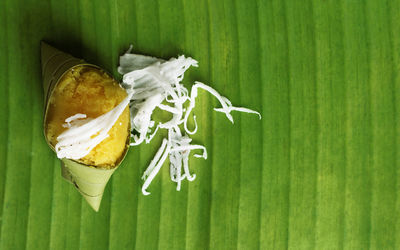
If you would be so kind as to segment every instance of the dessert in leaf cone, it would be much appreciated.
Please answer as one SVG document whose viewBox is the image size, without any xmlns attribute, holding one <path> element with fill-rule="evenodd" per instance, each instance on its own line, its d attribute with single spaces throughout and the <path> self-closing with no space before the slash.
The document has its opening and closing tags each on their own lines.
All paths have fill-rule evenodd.
<svg viewBox="0 0 400 250">
<path fill-rule="evenodd" d="M 196 176 L 189 171 L 189 155 L 192 150 L 202 150 L 204 154 L 194 154 L 194 157 L 207 159 L 207 149 L 201 144 L 192 144 L 189 136 L 197 132 L 196 116 L 192 113 L 199 88 L 208 92 L 219 101 L 221 107 L 213 110 L 223 113 L 233 123 L 232 111 L 257 114 L 261 120 L 260 112 L 243 107 L 233 106 L 229 99 L 221 95 L 213 88 L 201 82 L 195 82 L 190 91 L 181 83 L 185 72 L 191 66 L 198 67 L 198 62 L 190 57 L 181 56 L 167 60 L 131 53 L 132 47 L 121 57 L 118 71 L 123 77 L 121 85 L 99 67 L 82 61 L 43 43 L 42 48 L 42 62 L 45 97 L 44 131 L 47 142 L 62 161 L 62 176 L 73 183 L 90 205 L 97 211 L 107 182 L 126 154 L 129 147 L 150 142 L 160 128 L 167 130 L 168 134 L 143 175 L 142 194 L 150 195 L 147 189 L 169 156 L 170 162 L 170 176 L 172 181 L 177 183 L 177 188 L 179 192 L 183 180 L 193 181 Z M 166 122 L 153 120 L 152 116 L 155 109 L 170 113 L 173 117 Z M 189 129 L 188 121 L 191 116 L 194 122 L 194 130 Z"/>
<path fill-rule="evenodd" d="M 128 151 L 130 135 L 130 125 L 129 98 L 128 94 L 112 77 L 99 67 L 85 62 L 70 55 L 56 49 L 47 44 L 42 42 L 41 48 L 42 54 L 42 70 L 45 101 L 44 130 L 46 140 L 51 148 L 56 152 L 58 157 L 62 160 L 62 176 L 74 185 L 95 211 L 98 211 L 104 190 L 109 179 L 121 162 Z"/>
</svg>

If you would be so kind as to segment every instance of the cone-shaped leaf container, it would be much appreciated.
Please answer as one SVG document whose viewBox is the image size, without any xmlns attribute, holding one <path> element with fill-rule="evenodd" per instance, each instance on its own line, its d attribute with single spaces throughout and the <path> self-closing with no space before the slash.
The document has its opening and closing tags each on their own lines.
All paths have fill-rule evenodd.
<svg viewBox="0 0 400 250">
<path fill-rule="evenodd" d="M 47 44 L 42 41 L 41 48 L 42 72 L 45 103 L 44 112 L 44 132 L 46 140 L 51 149 L 55 150 L 55 139 L 60 132 L 65 129 L 60 122 L 64 120 L 75 113 L 82 113 L 81 109 L 85 110 L 90 118 L 91 107 L 103 102 L 97 98 L 91 98 L 95 101 L 90 102 L 89 97 L 99 93 L 108 98 L 113 98 L 113 94 L 120 93 L 127 94 L 114 86 L 119 84 L 113 78 L 98 66 L 86 63 Z M 62 176 L 74 185 L 94 210 L 98 211 L 106 184 L 125 156 L 129 147 L 130 130 L 129 117 L 129 111 L 127 108 L 123 118 L 121 113 L 120 118 L 109 132 L 114 131 L 103 145 L 99 145 L 91 151 L 88 157 L 84 159 L 74 160 L 63 158 L 61 166 Z M 93 80 L 85 86 L 85 81 L 80 78 L 75 79 L 76 75 L 82 74 L 86 78 L 104 76 L 107 82 L 109 91 L 104 94 L 105 90 L 98 86 L 91 86 L 100 80 L 98 79 Z M 71 99 L 62 99 L 63 92 L 71 94 Z M 64 109 L 72 109 L 71 113 L 64 111 L 52 112 L 56 109 Z M 80 82 L 68 89 L 69 83 L 74 81 Z M 117 104 L 111 103 L 108 99 L 103 101 L 108 106 Z M 88 94 L 83 91 L 93 91 Z M 53 122 L 59 119 L 59 123 Z M 110 110 L 105 110 L 104 113 L 108 112 Z M 54 136 L 49 132 L 53 132 Z"/>
</svg>

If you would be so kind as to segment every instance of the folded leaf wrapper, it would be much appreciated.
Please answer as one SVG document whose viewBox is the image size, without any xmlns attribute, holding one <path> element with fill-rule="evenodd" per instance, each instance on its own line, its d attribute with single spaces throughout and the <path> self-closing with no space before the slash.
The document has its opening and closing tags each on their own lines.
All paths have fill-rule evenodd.
<svg viewBox="0 0 400 250">
<path fill-rule="evenodd" d="M 72 183 L 95 211 L 98 211 L 101 202 L 105 187 L 113 173 L 118 167 L 127 153 L 129 146 L 129 136 L 127 137 L 125 150 L 113 169 L 97 168 L 93 166 L 86 165 L 74 160 L 64 158 L 61 165 L 62 175 L 66 180 Z M 86 63 L 82 60 L 74 57 L 55 48 L 43 42 L 41 44 L 41 51 L 42 73 L 44 93 L 45 102 L 44 111 L 44 132 L 46 140 L 51 149 L 55 151 L 54 147 L 50 142 L 46 135 L 46 126 L 48 111 L 50 106 L 49 101 L 55 88 L 65 74 L 75 67 L 86 66 L 98 69 L 104 72 L 101 68 L 95 65 Z"/>
<path fill-rule="evenodd" d="M 105 187 L 117 167 L 109 170 L 105 169 L 99 169 L 92 167 L 87 166 L 72 160 L 66 159 L 62 159 L 62 176 L 76 187 L 82 195 L 95 211 L 98 211 L 101 202 Z"/>
</svg>

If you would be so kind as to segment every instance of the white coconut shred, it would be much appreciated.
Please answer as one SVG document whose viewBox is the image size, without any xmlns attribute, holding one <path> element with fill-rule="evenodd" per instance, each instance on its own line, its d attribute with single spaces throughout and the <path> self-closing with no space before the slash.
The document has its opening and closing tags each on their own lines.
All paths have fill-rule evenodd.
<svg viewBox="0 0 400 250">
<path fill-rule="evenodd" d="M 222 108 L 214 108 L 215 111 L 224 113 L 233 124 L 234 120 L 230 112 L 234 111 L 257 114 L 261 120 L 261 113 L 242 107 L 234 107 L 226 97 L 220 95 L 216 90 L 201 82 L 195 82 L 191 89 L 190 96 L 188 89 L 181 84 L 185 71 L 191 66 L 197 67 L 199 62 L 189 57 L 181 56 L 169 59 L 168 61 L 148 56 L 132 54 L 132 45 L 127 52 L 120 57 L 118 72 L 123 75 L 122 85 L 128 92 L 132 93 L 130 105 L 132 132 L 139 135 L 132 135 L 132 147 L 144 142 L 149 143 L 160 129 L 166 129 L 168 134 L 155 156 L 143 174 L 144 183 L 142 187 L 142 193 L 146 195 L 150 194 L 147 189 L 168 157 L 170 162 L 170 177 L 172 181 L 177 183 L 177 190 L 179 191 L 183 180 L 193 181 L 196 175 L 189 172 L 189 155 L 191 150 L 202 150 L 203 154 L 194 154 L 195 157 L 207 158 L 206 148 L 202 145 L 191 144 L 192 139 L 188 135 L 195 134 L 197 130 L 196 116 L 193 115 L 195 127 L 193 131 L 189 130 L 187 124 L 190 115 L 195 105 L 195 100 L 199 89 L 205 90 L 217 98 Z M 169 121 L 156 123 L 152 118 L 153 111 L 158 108 L 173 115 Z M 189 108 L 184 108 L 185 103 Z"/>
</svg>

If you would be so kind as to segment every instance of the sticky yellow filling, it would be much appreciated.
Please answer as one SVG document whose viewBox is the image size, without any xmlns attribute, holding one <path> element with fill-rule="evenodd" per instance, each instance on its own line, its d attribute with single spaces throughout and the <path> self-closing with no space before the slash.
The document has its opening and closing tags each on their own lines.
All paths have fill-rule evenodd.
<svg viewBox="0 0 400 250">
<path fill-rule="evenodd" d="M 65 119 L 78 113 L 86 114 L 88 118 L 95 118 L 111 110 L 121 102 L 127 95 L 125 90 L 121 88 L 119 84 L 105 73 L 93 67 L 87 66 L 80 66 L 74 68 L 65 74 L 54 90 L 50 98 L 45 130 L 48 141 L 54 146 L 57 144 L 57 136 L 67 129 L 62 126 L 65 122 Z M 79 162 L 96 167 L 108 168 L 112 168 L 116 166 L 125 150 L 126 146 L 126 142 L 129 135 L 129 108 L 127 107 L 120 116 L 109 132 L 109 137 L 104 140 L 93 149 L 84 157 L 78 160 Z"/>
</svg>

